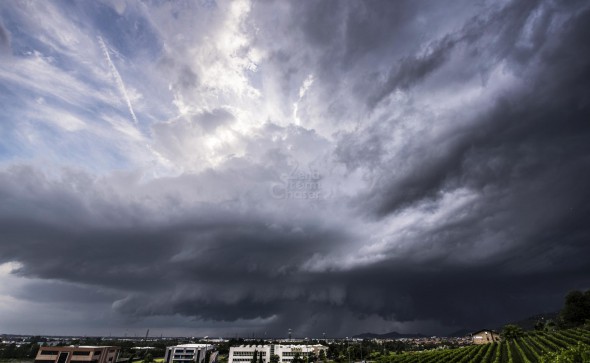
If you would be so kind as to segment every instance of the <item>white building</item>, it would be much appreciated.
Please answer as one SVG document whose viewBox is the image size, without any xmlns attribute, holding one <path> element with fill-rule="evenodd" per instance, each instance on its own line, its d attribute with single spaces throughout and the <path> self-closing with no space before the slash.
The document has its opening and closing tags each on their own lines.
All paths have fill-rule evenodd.
<svg viewBox="0 0 590 363">
<path fill-rule="evenodd" d="M 500 335 L 496 332 L 492 330 L 489 330 L 485 329 L 472 333 L 472 340 L 474 344 L 486 344 L 496 342 L 501 340 Z"/>
<path fill-rule="evenodd" d="M 283 363 L 292 361 L 296 354 L 298 354 L 304 359 L 309 355 L 313 354 L 319 357 L 321 351 L 326 352 L 328 348 L 320 344 L 312 345 L 294 345 L 271 344 L 267 345 L 243 345 L 230 348 L 228 363 L 248 363 L 252 360 L 255 350 L 258 358 L 262 352 L 263 363 L 269 363 L 272 355 L 277 355 L 279 358 L 279 362 Z"/>
<path fill-rule="evenodd" d="M 213 350 L 214 346 L 210 344 L 184 344 L 180 345 L 167 347 L 164 360 L 165 363 L 207 363 L 209 362 L 204 362 L 206 350 Z"/>
</svg>

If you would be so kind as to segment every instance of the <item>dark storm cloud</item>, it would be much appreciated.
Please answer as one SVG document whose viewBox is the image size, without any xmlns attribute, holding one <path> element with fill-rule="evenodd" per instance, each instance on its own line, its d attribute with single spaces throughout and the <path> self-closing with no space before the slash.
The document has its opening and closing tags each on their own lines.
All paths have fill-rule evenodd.
<svg viewBox="0 0 590 363">
<path fill-rule="evenodd" d="M 65 295 L 70 303 L 83 304 L 111 304 L 114 299 L 120 298 L 120 294 L 113 293 L 108 291 L 102 291 L 90 286 L 70 284 L 66 284 L 58 282 L 47 282 L 45 281 L 32 283 L 25 288 L 21 288 L 13 292 L 13 296 L 21 299 L 44 303 L 62 303 Z"/>
<path fill-rule="evenodd" d="M 485 46 L 498 51 L 496 62 L 507 60 L 520 73 L 522 61 L 532 62 L 530 67 L 522 69 L 521 77 L 526 80 L 526 90 L 510 91 L 492 101 L 495 107 L 484 112 L 474 109 L 469 112 L 472 123 L 448 131 L 433 145 L 418 145 L 419 150 L 404 151 L 412 161 L 407 173 L 396 171 L 394 175 L 382 174 L 382 189 L 376 190 L 377 213 L 385 214 L 424 198 L 431 197 L 442 191 L 460 186 L 479 187 L 498 182 L 508 182 L 514 178 L 533 178 L 530 174 L 518 174 L 517 169 L 526 168 L 529 173 L 545 169 L 553 163 L 562 163 L 567 155 L 580 159 L 571 163 L 582 162 L 583 158 L 579 152 L 584 142 L 582 138 L 572 144 L 570 136 L 587 133 L 587 128 L 583 120 L 586 116 L 587 95 L 583 90 L 586 84 L 584 71 L 587 64 L 573 59 L 567 55 L 573 48 L 585 55 L 588 47 L 578 42 L 587 30 L 578 20 L 587 14 L 580 14 L 569 22 L 549 44 L 536 44 L 537 57 L 523 59 L 521 49 L 514 44 L 519 33 L 514 29 L 522 29 L 527 16 L 533 10 L 528 5 L 524 10 L 510 8 L 492 16 L 485 27 L 477 22 L 479 35 L 475 35 L 471 24 L 458 38 L 467 40 L 468 48 L 479 49 L 480 44 L 473 44 L 474 39 L 490 33 L 497 34 L 497 42 Z M 395 119 L 383 124 L 375 124 L 369 131 L 369 137 L 355 138 L 354 134 L 346 135 L 337 152 L 350 167 L 358 167 L 355 155 L 360 155 L 360 159 L 368 161 L 377 159 L 386 164 L 381 145 L 396 124 Z M 385 83 L 386 92 L 379 93 L 377 100 L 383 99 L 384 95 L 399 87 L 406 88 L 429 72 L 434 65 L 441 66 L 445 59 L 441 54 L 449 51 L 456 42 L 445 39 L 437 44 L 426 59 L 405 60 Z M 467 62 L 477 60 L 479 65 L 485 63 L 487 59 L 467 58 Z M 546 27 L 548 22 L 544 21 L 538 26 Z M 535 28 L 534 33 L 544 32 Z M 363 157 L 368 150 L 374 151 Z M 503 20 L 499 29 L 499 19 Z"/>
<path fill-rule="evenodd" d="M 460 31 L 446 35 L 430 43 L 422 54 L 401 58 L 388 73 L 386 81 L 372 93 L 368 100 L 369 107 L 373 108 L 388 95 L 394 91 L 400 89 L 406 90 L 423 79 L 449 61 L 450 54 L 458 44 L 467 47 L 470 55 L 460 63 L 471 61 L 478 66 L 473 70 L 470 64 L 465 64 L 468 69 L 482 73 L 484 77 L 490 67 L 496 64 L 499 60 L 507 58 L 511 60 L 516 59 L 523 63 L 543 45 L 544 37 L 542 36 L 548 29 L 551 11 L 540 11 L 540 2 L 534 1 L 527 2 L 516 2 L 496 12 L 491 12 L 470 19 Z M 522 37 L 524 29 L 530 17 L 535 15 L 534 11 L 542 12 L 538 17 L 542 18 L 531 25 L 530 45 L 526 47 L 518 47 L 518 38 Z"/>
<path fill-rule="evenodd" d="M 102 302 L 109 299 L 117 311 L 132 316 L 177 314 L 221 321 L 241 319 L 265 318 L 282 312 L 284 303 L 307 300 L 310 294 L 300 273 L 301 264 L 316 253 L 325 254 L 346 242 L 347 236 L 319 223 L 297 223 L 297 218 L 275 219 L 252 214 L 244 215 L 231 206 L 205 204 L 183 211 L 184 217 L 170 221 L 145 222 L 153 217 L 151 209 L 133 204 L 133 191 L 125 203 L 113 202 L 120 198 L 100 186 L 97 180 L 78 174 L 66 174 L 61 180 L 51 180 L 30 168 L 14 167 L 0 177 L 1 221 L 0 229 L 2 241 L 19 241 L 0 245 L 0 262 L 17 261 L 23 266 L 13 271 L 15 275 L 57 281 L 54 285 L 45 286 L 46 291 L 35 284 L 27 286 L 25 290 L 13 292 L 15 297 L 43 301 L 69 300 L 69 296 L 94 288 L 106 289 L 107 293 L 87 295 L 88 300 Z M 178 188 L 165 188 L 165 209 L 177 204 Z M 136 196 L 145 198 L 150 188 L 163 189 L 153 185 Z M 189 177 L 188 184 L 203 182 Z M 79 285 L 59 285 L 59 280 Z M 84 196 L 78 193 L 81 186 L 85 189 Z M 57 210 L 65 212 L 55 216 Z"/>
<path fill-rule="evenodd" d="M 452 2 L 443 7 L 431 2 L 403 1 L 390 2 L 386 1 L 346 2 L 309 1 L 289 4 L 289 12 L 281 14 L 289 20 L 274 15 L 283 13 L 285 7 L 273 2 L 254 3 L 253 15 L 268 31 L 256 33 L 257 43 L 270 49 L 270 69 L 276 68 L 275 78 L 280 81 L 286 98 L 294 82 L 302 82 L 311 71 L 318 80 L 317 86 L 322 88 L 322 92 L 313 95 L 317 102 L 325 104 L 327 110 L 322 115 L 322 122 L 340 124 L 348 119 L 350 111 L 367 111 L 367 98 L 375 99 L 377 91 L 384 92 L 379 80 L 383 75 L 392 74 L 397 64 L 411 61 L 422 45 L 428 39 L 435 39 L 466 21 L 482 4 L 474 2 L 464 1 Z M 343 91 L 352 93 L 350 97 L 339 99 L 331 96 Z M 279 42 L 275 36 L 278 31 L 282 35 Z M 419 66 L 412 72 L 420 72 L 424 66 Z M 411 77 L 405 77 L 404 82 L 409 84 Z M 432 57 L 431 62 L 437 61 Z"/>
<path fill-rule="evenodd" d="M 293 11 L 293 25 L 300 29 L 307 44 L 319 49 L 326 70 L 342 66 L 346 68 L 362 62 L 367 58 L 374 61 L 380 56 L 385 56 L 385 59 L 396 59 L 409 50 L 415 51 L 419 42 L 423 41 L 426 34 L 436 33 L 438 27 L 444 27 L 446 12 L 460 14 L 462 9 L 469 8 L 469 2 L 456 2 L 443 9 L 430 2 L 400 1 L 393 3 L 386 1 L 378 1 L 351 3 L 344 3 L 336 1 L 311 1 L 295 5 Z M 420 29 L 422 34 L 415 34 L 418 18 L 424 15 L 430 19 L 432 28 L 428 29 Z"/>
<path fill-rule="evenodd" d="M 379 169 L 379 181 L 369 195 L 355 201 L 370 201 L 367 204 L 379 218 L 440 198 L 445 194 L 464 187 L 482 194 L 469 208 L 466 218 L 456 218 L 450 223 L 417 238 L 413 253 L 417 258 L 424 251 L 436 250 L 437 259 L 429 262 L 433 270 L 415 271 L 411 265 L 395 272 L 374 273 L 383 276 L 406 276 L 407 281 L 392 277 L 392 292 L 389 296 L 378 286 L 369 294 L 386 294 L 375 300 L 395 302 L 406 297 L 412 302 L 394 309 L 383 308 L 383 311 L 398 311 L 397 318 L 435 317 L 439 319 L 451 310 L 450 319 L 484 324 L 498 316 L 518 318 L 532 311 L 555 308 L 559 305 L 564 287 L 587 286 L 590 270 L 581 256 L 589 253 L 587 215 L 590 214 L 590 194 L 585 186 L 590 182 L 590 49 L 585 41 L 589 31 L 590 10 L 576 12 L 551 38 L 538 35 L 547 33 L 547 14 L 553 12 L 557 17 L 564 8 L 545 9 L 531 31 L 533 47 L 522 49 L 516 43 L 520 32 L 516 30 L 524 28 L 524 21 L 533 9 L 527 6 L 524 12 L 503 12 L 480 29 L 482 34 L 495 33 L 499 43 L 485 44 L 494 51 L 495 61 L 507 61 L 524 81 L 525 87 L 502 95 L 495 100 L 492 109 L 481 112 L 473 109 L 470 117 L 476 122 L 451 130 L 446 137 L 424 147 L 417 156 L 410 153 L 406 156 L 412 160 L 406 172 L 388 166 L 386 158 L 383 164 L 366 164 L 375 158 L 384 158 L 382 144 L 387 139 L 387 126 L 376 125 L 372 131 L 377 132 L 356 145 L 354 135 L 347 136 L 340 145 L 340 152 L 350 167 L 369 165 Z M 505 251 L 495 257 L 488 257 L 484 263 L 470 253 L 480 248 L 482 252 L 499 248 Z M 395 77 L 408 77 L 416 79 L 424 76 L 420 71 L 418 78 L 411 71 L 394 77 L 396 87 L 407 86 Z M 463 266 L 450 261 L 474 258 L 478 264 Z M 507 302 L 482 309 L 487 299 L 498 302 L 501 295 Z M 543 305 L 537 302 L 540 295 L 547 297 Z M 462 37 L 471 44 L 474 34 Z M 358 155 L 364 164 L 359 164 L 354 158 Z M 419 60 L 412 66 L 422 69 Z M 485 234 L 497 234 L 487 240 Z"/>
<path fill-rule="evenodd" d="M 260 329 L 279 335 L 291 326 L 303 334 L 350 334 L 360 332 L 357 322 L 374 319 L 384 324 L 435 321 L 448 328 L 480 328 L 559 308 L 564 293 L 571 288 L 588 287 L 590 270 L 584 256 L 589 255 L 590 175 L 590 44 L 590 11 L 585 3 L 528 1 L 466 9 L 465 3 L 377 2 L 348 3 L 319 1 L 284 4 L 257 2 L 251 13 L 260 31 L 254 35 L 258 46 L 269 51 L 267 68 L 290 110 L 293 98 L 312 103 L 307 114 L 336 124 L 359 118 L 354 126 L 323 133 L 301 125 L 282 126 L 271 120 L 247 136 L 232 134 L 243 147 L 245 156 L 230 155 L 217 165 L 195 172 L 143 181 L 134 173 L 101 177 L 70 171 L 45 173 L 24 165 L 0 171 L 0 262 L 18 262 L 14 275 L 52 281 L 49 285 L 32 284 L 12 293 L 20 299 L 54 302 L 76 296 L 81 305 L 89 300 L 109 305 L 121 315 L 137 318 L 177 315 L 214 322 L 262 321 Z M 194 112 L 189 121 L 179 118 L 150 125 L 160 153 L 173 160 L 186 158 L 191 164 L 209 149 L 191 149 L 203 129 L 209 134 L 242 118 L 230 108 L 213 106 L 204 112 Z M 306 169 L 292 154 L 323 167 L 321 183 L 334 183 L 336 192 L 322 201 L 273 199 L 270 187 L 294 169 Z M 158 64 L 171 84 L 188 97 L 202 81 L 187 60 L 164 58 Z M 469 104 L 450 99 L 466 84 L 485 96 L 485 102 Z M 297 92 L 311 73 L 317 78 L 305 97 Z"/>
<path fill-rule="evenodd" d="M 440 43 L 432 46 L 432 50 L 429 54 L 419 57 L 406 58 L 400 61 L 398 66 L 392 71 L 379 93 L 369 99 L 369 106 L 373 107 L 382 100 L 386 96 L 396 89 L 406 89 L 426 76 L 435 70 L 444 63 L 455 42 L 448 39 L 443 39 Z"/>
<path fill-rule="evenodd" d="M 500 269 L 498 264 L 494 263 L 468 267 L 457 267 L 436 265 L 428 267 L 404 265 L 402 261 L 397 267 L 387 264 L 356 272 L 345 277 L 354 293 L 350 295 L 345 304 L 353 310 L 368 313 L 374 313 L 397 320 L 432 319 L 449 326 L 461 325 L 471 328 L 484 325 L 498 326 L 512 319 L 518 319 L 528 315 L 532 311 L 542 312 L 544 307 L 550 309 L 560 304 L 563 297 L 562 291 L 586 283 L 585 279 L 580 277 L 588 270 L 579 269 L 562 272 L 548 271 L 532 274 L 516 274 Z M 566 286 L 561 285 L 567 280 Z"/>
</svg>

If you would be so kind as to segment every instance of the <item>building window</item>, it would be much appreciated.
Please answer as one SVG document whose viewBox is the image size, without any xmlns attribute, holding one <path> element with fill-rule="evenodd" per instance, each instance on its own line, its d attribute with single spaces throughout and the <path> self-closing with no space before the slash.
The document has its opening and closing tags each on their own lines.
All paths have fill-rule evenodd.
<svg viewBox="0 0 590 363">
<path fill-rule="evenodd" d="M 69 353 L 65 352 L 61 352 L 57 361 L 57 363 L 66 363 L 67 359 L 69 355 Z"/>
</svg>

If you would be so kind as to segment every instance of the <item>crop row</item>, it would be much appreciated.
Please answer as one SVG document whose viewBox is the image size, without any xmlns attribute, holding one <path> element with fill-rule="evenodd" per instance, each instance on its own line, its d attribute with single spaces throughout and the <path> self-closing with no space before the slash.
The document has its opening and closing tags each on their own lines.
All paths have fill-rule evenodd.
<svg viewBox="0 0 590 363">
<path fill-rule="evenodd" d="M 476 345 L 453 349 L 440 349 L 418 352 L 408 352 L 389 356 L 380 362 L 384 363 L 510 363 L 540 363 L 544 355 L 572 347 L 580 343 L 590 345 L 590 331 L 582 329 L 570 329 L 553 332 L 531 332 L 517 339 L 481 345 Z"/>
</svg>

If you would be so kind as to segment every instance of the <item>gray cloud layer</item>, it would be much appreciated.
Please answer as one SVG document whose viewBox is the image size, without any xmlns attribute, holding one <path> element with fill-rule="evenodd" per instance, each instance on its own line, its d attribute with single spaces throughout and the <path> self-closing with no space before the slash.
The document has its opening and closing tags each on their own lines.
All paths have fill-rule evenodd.
<svg viewBox="0 0 590 363">
<path fill-rule="evenodd" d="M 250 322 L 247 329 L 281 335 L 289 326 L 301 334 L 353 334 L 363 330 L 416 329 L 439 333 L 463 327 L 491 326 L 536 313 L 557 309 L 567 289 L 589 287 L 590 266 L 584 257 L 589 255 L 590 156 L 590 10 L 585 2 L 531 1 L 497 4 L 374 1 L 360 2 L 256 2 L 243 26 L 252 32 L 252 45 L 268 52 L 263 72 L 250 79 L 288 108 L 296 98 L 301 125 L 287 125 L 270 118 L 252 134 L 231 134 L 246 151 L 244 155 L 231 154 L 212 168 L 144 181 L 140 172 L 118 172 L 100 176 L 68 167 L 49 173 L 32 164 L 14 163 L 0 172 L 0 262 L 18 262 L 15 275 L 36 281 L 11 294 L 17 298 L 59 304 L 74 299 L 79 309 L 96 304 L 130 319 L 177 315 L 209 324 L 208 330 L 228 332 L 228 323 Z M 197 138 L 235 124 L 240 117 L 233 108 L 222 105 L 193 114 L 189 119 L 156 123 L 150 126 L 156 150 L 170 160 L 195 161 L 198 155 L 189 153 Z M 307 164 L 321 172 L 323 200 L 273 199 L 272 185 L 281 185 L 296 165 L 304 172 Z M 181 94 L 188 98 L 207 76 L 176 59 L 162 57 L 157 63 Z M 314 84 L 304 93 L 299 87 L 313 73 Z M 6 31 L 0 27 L 0 41 L 7 44 Z"/>
</svg>

